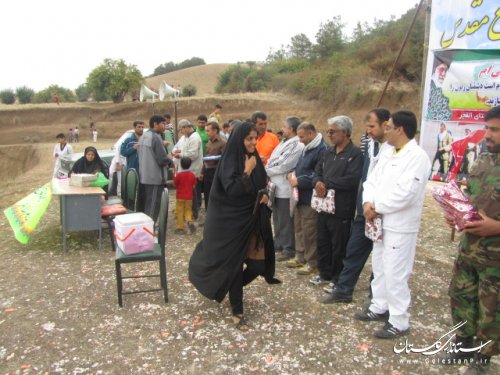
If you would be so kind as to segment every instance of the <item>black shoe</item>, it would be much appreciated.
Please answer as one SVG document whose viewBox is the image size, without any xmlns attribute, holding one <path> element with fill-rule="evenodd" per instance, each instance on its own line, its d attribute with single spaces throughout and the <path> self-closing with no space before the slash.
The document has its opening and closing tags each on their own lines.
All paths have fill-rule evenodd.
<svg viewBox="0 0 500 375">
<path fill-rule="evenodd" d="M 389 312 L 387 311 L 381 314 L 378 314 L 373 312 L 367 308 L 367 309 L 355 313 L 354 318 L 361 321 L 387 321 L 389 317 Z"/>
<path fill-rule="evenodd" d="M 401 336 L 406 335 L 409 331 L 409 329 L 404 330 L 400 330 L 394 327 L 391 323 L 387 322 L 382 328 L 378 330 L 373 333 L 374 336 L 381 339 L 390 339 Z"/>
<path fill-rule="evenodd" d="M 329 295 L 325 297 L 321 300 L 321 303 L 325 304 L 344 303 L 351 303 L 352 301 L 352 295 L 341 293 L 334 289 L 332 294 Z"/>
</svg>

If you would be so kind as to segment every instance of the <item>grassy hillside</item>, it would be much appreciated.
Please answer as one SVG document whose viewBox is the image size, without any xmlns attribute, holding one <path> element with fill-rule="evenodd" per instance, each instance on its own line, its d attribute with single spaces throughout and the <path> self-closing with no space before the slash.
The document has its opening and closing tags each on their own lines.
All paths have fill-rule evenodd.
<svg viewBox="0 0 500 375">
<path fill-rule="evenodd" d="M 197 87 L 197 96 L 202 96 L 215 93 L 215 88 L 217 84 L 219 75 L 228 68 L 229 64 L 206 64 L 176 71 L 157 76 L 146 78 L 146 85 L 153 90 L 158 91 L 161 82 L 165 81 L 170 85 L 176 88 L 179 83 L 182 87 L 187 84 L 192 84 Z"/>
</svg>

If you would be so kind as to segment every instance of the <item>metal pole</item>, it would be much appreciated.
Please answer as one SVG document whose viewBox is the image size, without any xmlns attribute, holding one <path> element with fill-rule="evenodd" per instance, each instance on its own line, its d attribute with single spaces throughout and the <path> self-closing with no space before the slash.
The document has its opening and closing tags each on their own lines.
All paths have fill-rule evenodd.
<svg viewBox="0 0 500 375">
<path fill-rule="evenodd" d="M 177 140 L 178 132 L 178 126 L 177 109 L 177 101 L 174 101 L 174 122 L 175 136 Z"/>
<path fill-rule="evenodd" d="M 416 20 L 424 1 L 425 0 L 421 0 L 418 7 L 416 11 L 413 19 L 407 32 L 397 57 L 395 61 L 394 62 L 390 75 L 388 78 L 382 93 L 378 101 L 377 106 L 378 107 L 379 107 L 386 92 L 395 70 L 398 64 L 401 55 L 406 45 L 408 38 Z"/>
<path fill-rule="evenodd" d="M 426 17 L 425 24 L 425 32 L 423 48 L 423 61 L 422 65 L 421 86 L 421 93 L 424 92 L 426 72 L 427 64 L 429 43 L 430 21 L 430 16 L 431 10 L 432 0 L 427 0 L 426 2 L 425 13 Z M 421 95 L 420 106 L 420 112 L 421 114 L 424 107 L 423 99 L 425 95 Z"/>
</svg>

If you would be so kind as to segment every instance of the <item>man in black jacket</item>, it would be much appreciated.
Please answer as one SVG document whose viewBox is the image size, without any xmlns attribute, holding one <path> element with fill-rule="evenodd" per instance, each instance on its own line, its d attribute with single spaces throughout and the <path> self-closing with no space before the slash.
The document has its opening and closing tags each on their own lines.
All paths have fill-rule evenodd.
<svg viewBox="0 0 500 375">
<path fill-rule="evenodd" d="M 346 116 L 336 116 L 328 120 L 328 129 L 327 134 L 332 146 L 325 150 L 315 168 L 316 176 L 313 181 L 316 193 L 320 197 L 325 197 L 329 189 L 335 190 L 335 214 L 321 212 L 318 216 L 318 236 L 317 240 L 318 252 L 318 263 L 319 275 L 313 277 L 310 282 L 316 285 L 332 282 L 336 283 L 341 273 L 352 221 L 354 217 L 358 187 L 361 176 L 363 163 L 363 157 L 359 148 L 353 144 L 351 139 L 352 129 L 352 120 Z"/>
<path fill-rule="evenodd" d="M 390 117 L 390 111 L 384 108 L 375 108 L 368 113 L 365 121 L 366 127 L 366 133 L 370 140 L 363 156 L 364 161 L 360 185 L 358 189 L 356 215 L 351 230 L 349 240 L 346 246 L 346 255 L 343 262 L 343 268 L 338 281 L 334 287 L 325 287 L 324 291 L 331 294 L 323 299 L 321 303 L 348 303 L 352 302 L 352 295 L 360 274 L 373 248 L 373 242 L 365 236 L 365 221 L 362 204 L 362 196 L 363 190 L 362 185 L 366 180 L 367 176 L 373 169 L 378 161 L 381 149 L 385 147 L 390 147 L 385 141 L 385 135 L 384 130 Z"/>
</svg>

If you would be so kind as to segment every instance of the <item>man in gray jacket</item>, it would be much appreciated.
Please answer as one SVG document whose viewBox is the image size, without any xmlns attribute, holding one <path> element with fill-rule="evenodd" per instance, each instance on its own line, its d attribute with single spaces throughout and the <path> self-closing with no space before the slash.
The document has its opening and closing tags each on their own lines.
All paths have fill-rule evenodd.
<svg viewBox="0 0 500 375">
<path fill-rule="evenodd" d="M 283 261 L 293 259 L 295 255 L 295 238 L 294 225 L 290 211 L 290 205 L 291 187 L 287 177 L 288 173 L 294 169 L 301 155 L 305 145 L 299 141 L 297 134 L 297 129 L 300 124 L 300 119 L 296 117 L 287 117 L 282 128 L 284 139 L 273 151 L 269 159 L 266 167 L 266 171 L 271 181 L 276 185 L 275 198 L 273 204 L 274 243 L 276 251 L 282 250 L 282 254 L 276 261 Z"/>
<path fill-rule="evenodd" d="M 167 168 L 169 161 L 161 135 L 165 129 L 166 121 L 164 117 L 157 115 L 153 115 L 149 120 L 150 131 L 144 133 L 138 143 L 138 153 L 140 177 L 140 182 L 143 188 L 144 200 L 144 212 L 156 222 L 158 217 L 160 205 L 161 196 L 167 177 Z"/>
</svg>

